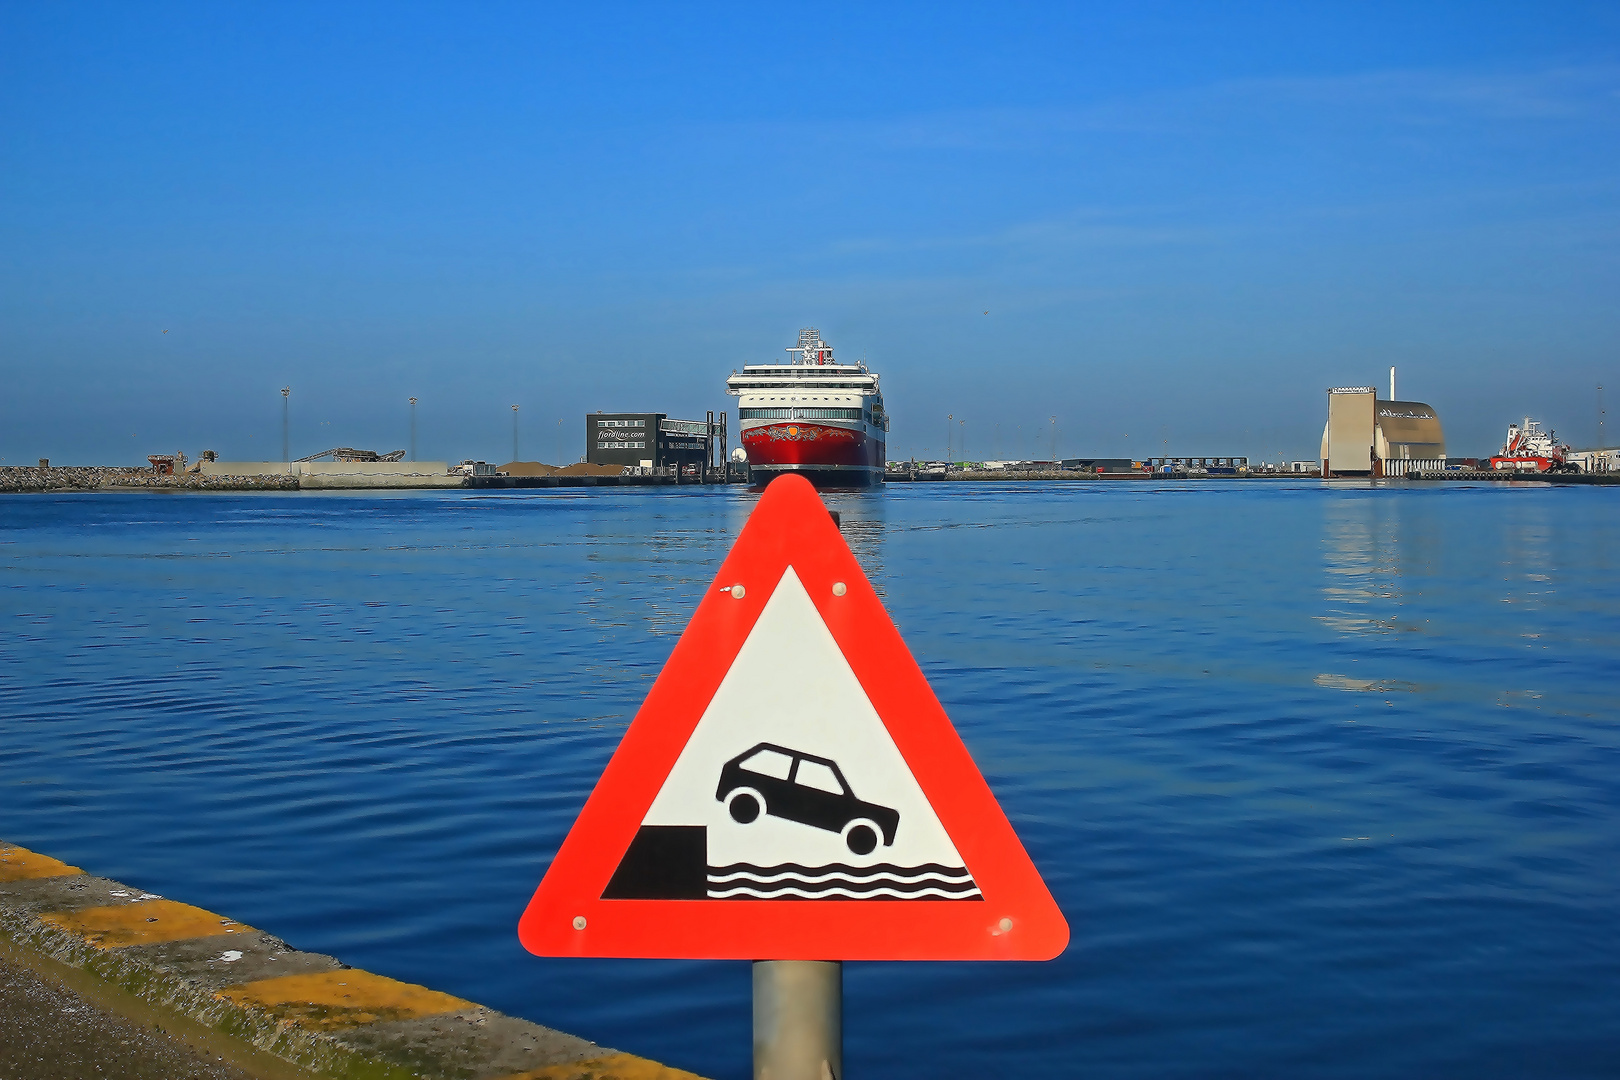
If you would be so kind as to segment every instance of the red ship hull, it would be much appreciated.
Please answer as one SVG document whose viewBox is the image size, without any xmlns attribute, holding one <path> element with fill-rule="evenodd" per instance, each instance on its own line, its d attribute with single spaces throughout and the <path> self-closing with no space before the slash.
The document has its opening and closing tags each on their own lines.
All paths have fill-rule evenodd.
<svg viewBox="0 0 1620 1080">
<path fill-rule="evenodd" d="M 1494 470 L 1535 472 L 1552 471 L 1562 462 L 1550 458 L 1538 456 L 1499 456 L 1492 457 L 1489 461 L 1490 468 Z"/>
<path fill-rule="evenodd" d="M 751 470 L 757 479 L 766 481 L 784 472 L 797 472 L 821 486 L 864 486 L 883 482 L 885 463 L 885 443 L 856 430 L 829 425 L 793 421 L 758 426 L 744 430 L 741 435 Z"/>
</svg>

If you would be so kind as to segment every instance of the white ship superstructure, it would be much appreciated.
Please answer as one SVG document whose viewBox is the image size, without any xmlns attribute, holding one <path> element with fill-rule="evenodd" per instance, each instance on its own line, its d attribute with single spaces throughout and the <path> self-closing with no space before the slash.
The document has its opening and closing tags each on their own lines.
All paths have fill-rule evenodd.
<svg viewBox="0 0 1620 1080">
<path fill-rule="evenodd" d="M 1491 468 L 1497 470 L 1522 471 L 1566 471 L 1566 457 L 1570 450 L 1568 446 L 1558 442 L 1555 433 L 1543 431 L 1539 423 L 1526 417 L 1521 425 L 1510 423 L 1502 450 L 1490 459 Z"/>
</svg>

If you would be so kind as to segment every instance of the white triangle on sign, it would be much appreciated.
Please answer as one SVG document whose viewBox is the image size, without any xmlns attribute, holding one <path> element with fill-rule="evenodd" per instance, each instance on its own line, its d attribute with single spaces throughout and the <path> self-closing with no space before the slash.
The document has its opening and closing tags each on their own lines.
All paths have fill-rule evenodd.
<svg viewBox="0 0 1620 1080">
<path fill-rule="evenodd" d="M 792 899 L 983 900 L 979 888 L 794 570 L 789 565 L 648 810 L 629 855 L 603 897 L 692 897 L 745 900 Z M 699 879 L 694 863 L 702 852 L 704 871 Z M 683 883 L 666 892 L 660 881 Z"/>
</svg>

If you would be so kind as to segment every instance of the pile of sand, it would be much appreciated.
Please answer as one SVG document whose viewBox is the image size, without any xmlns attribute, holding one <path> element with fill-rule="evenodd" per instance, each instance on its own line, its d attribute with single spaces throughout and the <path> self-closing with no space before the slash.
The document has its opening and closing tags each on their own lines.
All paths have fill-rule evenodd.
<svg viewBox="0 0 1620 1080">
<path fill-rule="evenodd" d="M 598 465 L 582 463 L 575 463 L 560 467 L 537 462 L 518 462 L 514 461 L 497 467 L 498 471 L 507 475 L 524 477 L 557 475 L 570 476 L 619 476 L 625 467 L 617 465 Z"/>
</svg>

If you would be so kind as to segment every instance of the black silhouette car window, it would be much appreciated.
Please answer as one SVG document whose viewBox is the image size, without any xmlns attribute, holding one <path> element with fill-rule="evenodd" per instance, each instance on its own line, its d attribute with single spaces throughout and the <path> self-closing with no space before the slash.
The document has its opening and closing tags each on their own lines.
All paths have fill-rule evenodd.
<svg viewBox="0 0 1620 1080">
<path fill-rule="evenodd" d="M 822 763 L 808 760 L 801 760 L 795 778 L 796 784 L 837 795 L 847 794 L 845 787 L 841 784 L 838 777 L 830 767 Z"/>
<path fill-rule="evenodd" d="M 750 772 L 784 781 L 789 779 L 794 759 L 789 755 L 770 749 L 762 748 L 739 763 L 740 767 Z"/>
</svg>

